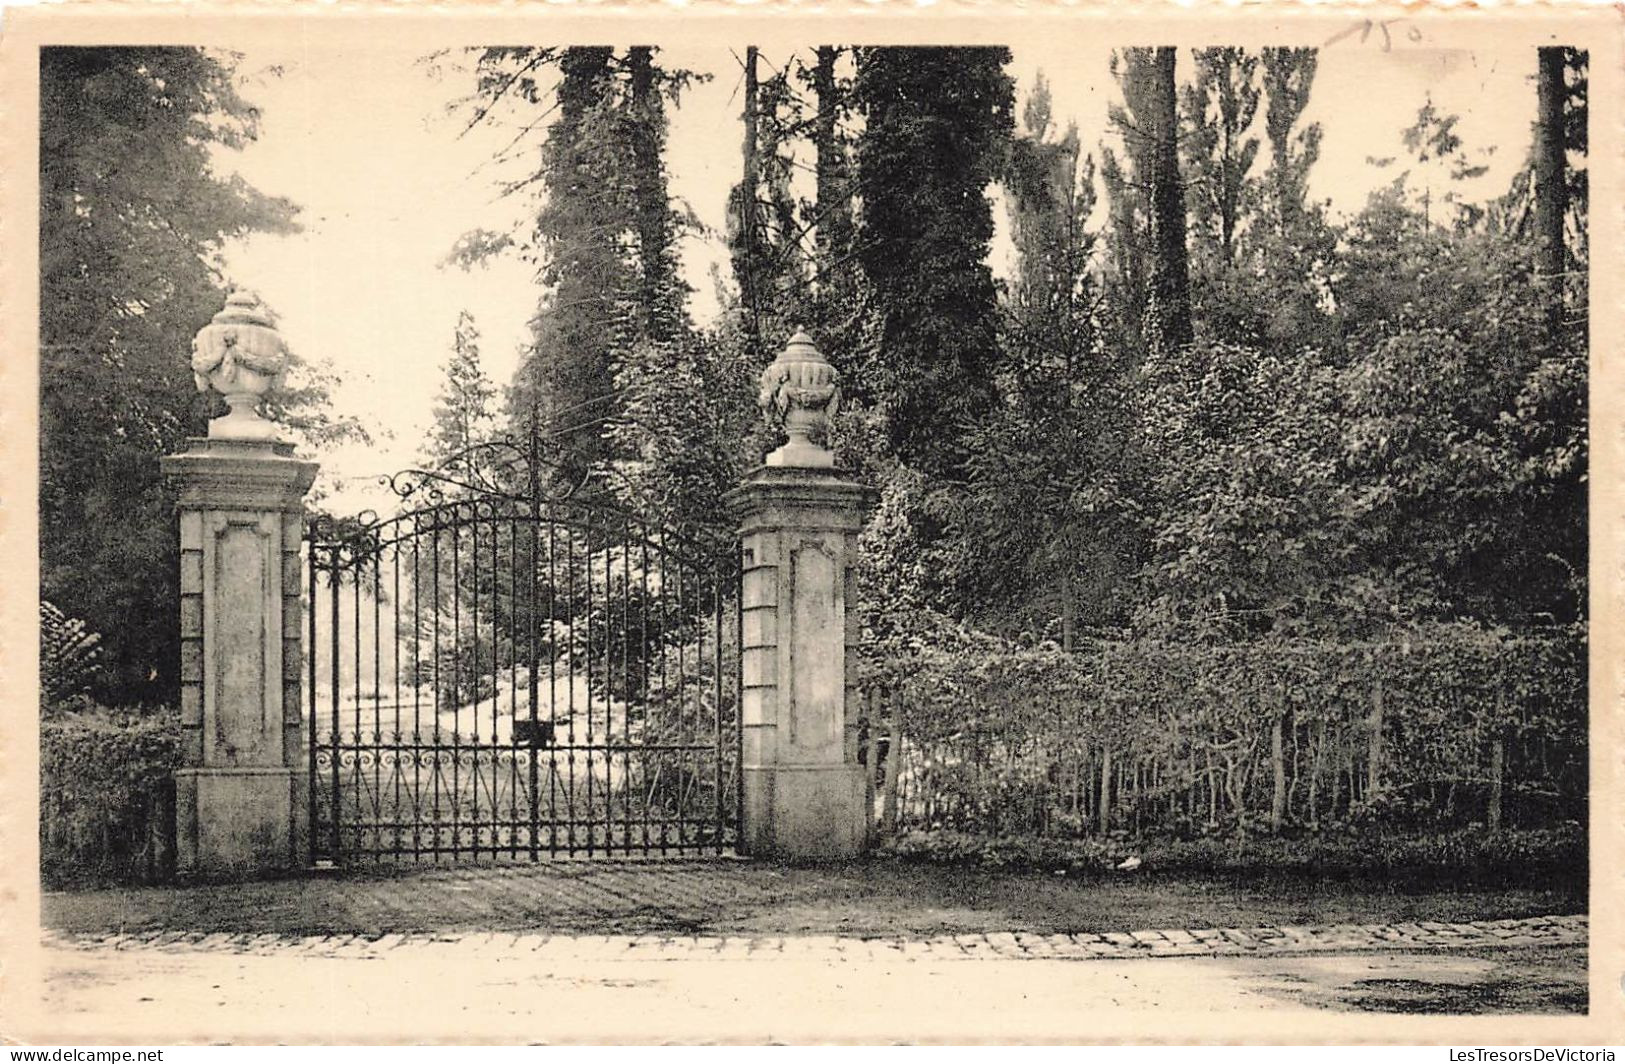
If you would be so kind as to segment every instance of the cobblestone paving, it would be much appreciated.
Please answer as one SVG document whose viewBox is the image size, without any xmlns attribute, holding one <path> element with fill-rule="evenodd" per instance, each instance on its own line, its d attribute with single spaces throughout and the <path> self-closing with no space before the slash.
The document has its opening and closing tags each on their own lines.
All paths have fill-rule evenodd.
<svg viewBox="0 0 1625 1064">
<path fill-rule="evenodd" d="M 51 892 L 42 897 L 42 924 L 69 935 L 160 932 L 241 933 L 306 936 L 369 933 L 375 936 L 491 932 L 636 936 L 652 934 L 926 939 L 1007 929 L 1041 933 L 1112 932 L 1095 945 L 1128 945 L 1131 930 L 1177 928 L 1162 949 L 1218 938 L 1247 927 L 1483 920 L 1584 912 L 1584 898 L 1562 890 L 1511 887 L 1417 890 L 1292 880 L 1109 878 L 1081 883 L 1068 877 L 917 866 L 885 860 L 806 866 L 727 860 L 619 860 L 545 861 L 537 865 L 450 865 L 368 869 L 249 882 Z"/>
<path fill-rule="evenodd" d="M 1443 950 L 1503 946 L 1584 945 L 1588 927 L 1586 916 L 1553 916 L 1458 923 L 1338 924 L 1311 927 L 1175 928 L 1102 933 L 1042 934 L 1014 931 L 920 937 L 622 935 L 475 933 L 293 936 L 275 933 L 214 933 L 167 931 L 73 935 L 46 931 L 45 945 L 66 949 L 273 954 L 370 959 L 409 955 L 415 951 L 467 950 L 472 953 L 529 954 L 537 959 L 648 960 L 691 960 L 701 955 L 721 960 L 748 960 L 763 954 L 812 961 L 1031 959 L 1056 960 L 1138 959 L 1162 956 L 1221 956 L 1339 952 Z"/>
</svg>

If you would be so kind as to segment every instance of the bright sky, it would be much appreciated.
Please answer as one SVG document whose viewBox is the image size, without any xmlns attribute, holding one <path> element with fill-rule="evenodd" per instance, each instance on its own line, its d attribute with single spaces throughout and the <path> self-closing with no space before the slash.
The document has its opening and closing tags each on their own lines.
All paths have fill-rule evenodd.
<svg viewBox="0 0 1625 1064">
<path fill-rule="evenodd" d="M 311 47 L 294 51 L 248 50 L 241 70 L 251 78 L 243 94 L 263 112 L 259 142 L 220 161 L 260 188 L 302 204 L 304 232 L 290 237 L 256 237 L 227 251 L 230 279 L 254 289 L 276 310 L 289 343 L 307 357 L 328 362 L 342 379 L 334 403 L 372 428 L 376 443 L 319 455 L 337 510 L 379 504 L 375 478 L 414 463 L 427 428 L 460 309 L 472 311 L 482 334 L 482 357 L 492 378 L 504 385 L 513 373 L 538 296 L 531 265 L 508 260 L 466 273 L 440 264 L 460 234 L 478 227 L 503 229 L 534 211 L 534 201 L 496 196 L 495 183 L 516 173 L 486 164 L 518 128 L 482 127 L 460 138 L 465 121 L 446 110 L 472 83 L 453 68 L 434 78 L 417 54 L 383 49 L 359 53 Z M 1458 130 L 1469 148 L 1495 147 L 1488 174 L 1466 190 L 1469 199 L 1499 194 L 1527 152 L 1534 114 L 1533 51 L 1487 52 L 1323 50 L 1308 116 L 1325 126 L 1322 158 L 1312 176 L 1311 192 L 1345 214 L 1359 209 L 1369 192 L 1395 175 L 1369 166 L 1366 157 L 1402 155 L 1399 135 L 1429 95 L 1443 111 L 1462 115 Z M 684 270 L 697 292 L 692 310 L 701 322 L 716 313 L 710 271 L 726 261 L 721 239 L 726 196 L 739 168 L 739 65 L 728 49 L 663 50 L 661 62 L 714 74 L 711 82 L 694 86 L 672 118 L 668 157 L 672 189 L 711 231 L 684 246 Z M 1041 68 L 1051 83 L 1057 124 L 1075 121 L 1087 146 L 1105 136 L 1107 105 L 1114 92 L 1107 64 L 1110 49 L 1062 39 L 1046 47 L 1016 49 L 1012 71 L 1018 79 L 1018 104 Z M 281 77 L 253 76 L 276 65 Z"/>
</svg>

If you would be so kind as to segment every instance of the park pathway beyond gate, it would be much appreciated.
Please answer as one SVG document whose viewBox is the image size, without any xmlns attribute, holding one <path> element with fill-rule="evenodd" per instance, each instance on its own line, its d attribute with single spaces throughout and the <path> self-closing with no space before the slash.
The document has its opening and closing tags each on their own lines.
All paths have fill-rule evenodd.
<svg viewBox="0 0 1625 1064">
<path fill-rule="evenodd" d="M 652 524 L 576 481 L 547 470 L 535 439 L 484 443 L 431 470 L 411 470 L 388 480 L 403 506 L 391 517 L 309 518 L 304 536 L 310 851 L 318 862 L 524 860 L 564 857 L 722 854 L 735 848 L 739 815 L 739 557 L 736 544 L 702 544 Z"/>
</svg>

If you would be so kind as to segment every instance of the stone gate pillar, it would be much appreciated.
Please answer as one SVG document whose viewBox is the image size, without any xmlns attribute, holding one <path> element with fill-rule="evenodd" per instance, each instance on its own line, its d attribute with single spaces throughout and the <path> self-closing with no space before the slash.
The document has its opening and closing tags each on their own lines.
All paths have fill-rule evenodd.
<svg viewBox="0 0 1625 1064">
<path fill-rule="evenodd" d="M 763 374 L 760 401 L 770 414 L 781 416 L 789 439 L 729 496 L 739 515 L 743 557 L 742 608 L 743 849 L 751 855 L 799 858 L 833 858 L 857 855 L 867 846 L 869 822 L 862 766 L 857 762 L 855 653 L 858 632 L 853 606 L 856 539 L 875 492 L 836 474 L 831 453 L 809 437 L 824 424 L 838 401 L 835 371 L 803 332 L 798 332 Z"/>
<path fill-rule="evenodd" d="M 317 464 L 293 457 L 293 445 L 275 438 L 275 426 L 258 415 L 256 407 L 286 365 L 285 349 L 266 312 L 252 294 L 233 292 L 224 308 L 194 341 L 191 363 L 199 389 L 223 392 L 231 412 L 211 422 L 207 438 L 193 439 L 187 451 L 162 459 L 162 470 L 179 493 L 182 767 L 176 774 L 177 866 L 182 875 L 247 875 L 307 865 L 305 750 L 300 680 L 302 670 L 300 553 L 302 500 L 315 475 Z"/>
</svg>

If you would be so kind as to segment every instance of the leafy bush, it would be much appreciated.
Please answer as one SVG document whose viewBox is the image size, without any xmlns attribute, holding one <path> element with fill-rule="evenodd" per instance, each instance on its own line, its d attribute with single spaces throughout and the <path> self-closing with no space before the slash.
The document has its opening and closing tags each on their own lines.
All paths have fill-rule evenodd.
<svg viewBox="0 0 1625 1064">
<path fill-rule="evenodd" d="M 178 715 L 169 710 L 141 714 L 111 710 L 85 701 L 41 721 L 40 841 L 42 879 L 50 887 L 97 881 L 129 882 L 159 880 L 173 871 L 174 805 L 173 771 L 180 763 Z"/>
<path fill-rule="evenodd" d="M 101 635 L 90 632 L 82 620 L 71 618 L 50 602 L 40 600 L 40 660 L 42 701 L 45 706 L 55 706 L 65 699 L 84 693 L 101 670 Z"/>
</svg>

